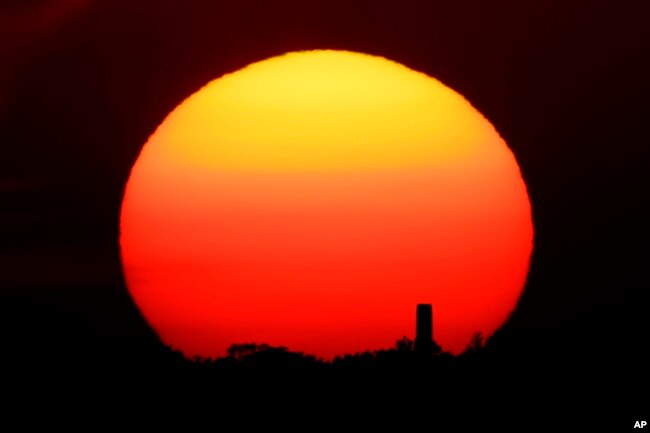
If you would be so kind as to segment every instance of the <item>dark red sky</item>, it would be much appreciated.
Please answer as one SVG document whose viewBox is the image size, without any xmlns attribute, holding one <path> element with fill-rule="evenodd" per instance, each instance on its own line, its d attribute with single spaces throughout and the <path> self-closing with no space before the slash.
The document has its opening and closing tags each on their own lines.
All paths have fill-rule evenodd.
<svg viewBox="0 0 650 433">
<path fill-rule="evenodd" d="M 275 1 L 253 6 L 249 3 L 202 1 L 169 2 L 143 1 L 44 0 L 0 5 L 0 143 L 2 154 L 0 161 L 0 292 L 6 320 L 16 341 L 40 335 L 45 342 L 54 337 L 43 329 L 69 329 L 71 338 L 127 339 L 142 331 L 124 294 L 117 244 L 119 205 L 128 172 L 146 138 L 173 107 L 207 81 L 256 60 L 298 49 L 337 48 L 383 55 L 435 77 L 467 97 L 499 130 L 517 157 L 531 197 L 537 240 L 527 289 L 502 338 L 506 347 L 515 350 L 535 339 L 545 343 L 556 341 L 581 353 L 601 338 L 624 353 L 634 355 L 644 322 L 640 291 L 647 279 L 644 262 L 647 236 L 649 81 L 650 32 L 639 2 L 548 1 L 544 2 L 499 1 L 303 2 Z"/>
</svg>

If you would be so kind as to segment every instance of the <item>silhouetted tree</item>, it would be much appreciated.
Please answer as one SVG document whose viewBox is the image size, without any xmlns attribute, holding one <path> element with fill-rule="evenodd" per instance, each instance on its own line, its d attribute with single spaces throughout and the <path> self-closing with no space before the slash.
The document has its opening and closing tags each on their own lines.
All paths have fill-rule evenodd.
<svg viewBox="0 0 650 433">
<path fill-rule="evenodd" d="M 473 336 L 470 342 L 465 349 L 464 354 L 474 355 L 482 352 L 484 347 L 484 338 L 481 332 L 476 332 Z"/>
<path fill-rule="evenodd" d="M 414 345 L 413 340 L 412 340 L 405 336 L 402 337 L 402 338 L 396 341 L 395 345 L 395 349 L 399 352 L 411 352 L 413 349 Z"/>
<path fill-rule="evenodd" d="M 232 344 L 227 350 L 228 355 L 233 358 L 240 360 L 247 356 L 255 353 L 259 350 L 264 350 L 268 348 L 268 345 L 261 345 L 259 346 L 255 343 L 244 343 L 242 344 Z"/>
</svg>

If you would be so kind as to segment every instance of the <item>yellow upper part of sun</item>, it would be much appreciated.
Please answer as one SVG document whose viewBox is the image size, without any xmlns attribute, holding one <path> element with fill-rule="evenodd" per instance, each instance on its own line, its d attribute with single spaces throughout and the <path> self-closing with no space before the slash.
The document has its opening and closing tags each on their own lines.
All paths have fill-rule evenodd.
<svg viewBox="0 0 650 433">
<path fill-rule="evenodd" d="M 149 140 L 149 148 L 189 164 L 227 170 L 298 171 L 385 169 L 437 164 L 475 152 L 482 147 L 504 147 L 491 124 L 460 95 L 433 78 L 381 57 L 343 51 L 320 50 L 291 53 L 259 62 L 213 81 L 179 105 Z"/>
</svg>

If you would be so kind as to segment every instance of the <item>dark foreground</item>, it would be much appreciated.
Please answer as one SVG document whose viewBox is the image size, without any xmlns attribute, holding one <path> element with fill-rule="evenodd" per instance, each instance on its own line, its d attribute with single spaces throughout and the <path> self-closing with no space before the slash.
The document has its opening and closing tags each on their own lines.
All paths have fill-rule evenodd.
<svg viewBox="0 0 650 433">
<path fill-rule="evenodd" d="M 282 348 L 248 344 L 232 346 L 229 356 L 215 360 L 190 360 L 162 346 L 140 347 L 130 353 L 56 353 L 9 363 L 4 367 L 6 395 L 21 396 L 14 401 L 51 406 L 60 404 L 80 408 L 86 405 L 101 412 L 110 408 L 111 417 L 122 416 L 124 410 L 156 409 L 172 417 L 187 409 L 216 417 L 231 416 L 242 411 L 257 414 L 251 420 L 241 419 L 237 422 L 266 424 L 258 417 L 264 414 L 292 418 L 295 414 L 335 425 L 341 416 L 373 424 L 390 420 L 409 423 L 421 418 L 433 426 L 464 430 L 470 428 L 505 427 L 528 432 L 528 427 L 555 429 L 597 427 L 602 431 L 623 431 L 648 416 L 648 376 L 638 376 L 644 367 L 633 363 L 626 365 L 612 358 L 582 359 L 564 357 L 558 352 L 539 356 L 501 353 L 489 345 L 476 344 L 458 357 L 442 352 L 428 354 L 413 351 L 409 340 L 401 340 L 394 348 L 345 356 L 328 362 Z"/>
<path fill-rule="evenodd" d="M 186 406 L 218 421 L 226 417 L 244 425 L 269 422 L 268 415 L 283 423 L 303 415 L 319 424 L 336 427 L 343 416 L 360 419 L 362 425 L 382 423 L 392 418 L 403 424 L 422 418 L 428 426 L 450 426 L 438 432 L 508 426 L 522 432 L 545 426 L 550 432 L 574 427 L 581 431 L 624 431 L 632 429 L 635 421 L 649 418 L 648 340 L 640 326 L 644 316 L 630 314 L 630 322 L 614 327 L 526 334 L 507 326 L 486 342 L 477 339 L 458 357 L 441 351 L 422 353 L 414 351 L 410 339 L 398 340 L 393 348 L 344 356 L 328 362 L 283 348 L 269 347 L 262 343 L 233 345 L 228 356 L 215 360 L 191 361 L 164 346 L 146 326 L 135 309 L 109 308 L 107 298 L 101 298 L 101 308 L 77 308 L 80 293 L 71 294 L 70 304 L 60 297 L 18 298 L 2 305 L 3 332 L 2 389 L 7 403 L 2 412 L 12 414 L 11 407 L 32 408 L 65 406 L 68 411 L 92 410 L 109 413 L 109 419 L 120 419 L 132 410 L 136 413 L 153 407 L 158 421 L 181 415 Z M 615 332 L 623 329 L 631 331 L 625 335 Z M 90 297 L 84 305 L 93 306 Z M 250 415 L 240 418 L 241 411 Z"/>
</svg>

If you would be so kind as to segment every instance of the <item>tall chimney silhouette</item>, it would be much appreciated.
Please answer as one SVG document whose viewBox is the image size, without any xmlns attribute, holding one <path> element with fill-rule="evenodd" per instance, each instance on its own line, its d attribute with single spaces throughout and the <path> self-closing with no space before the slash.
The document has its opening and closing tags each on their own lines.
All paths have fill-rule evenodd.
<svg viewBox="0 0 650 433">
<path fill-rule="evenodd" d="M 416 352 L 423 353 L 431 353 L 433 350 L 433 335 L 432 312 L 432 308 L 431 304 L 418 304 L 416 312 L 416 331 L 415 344 L 414 348 Z"/>
</svg>

